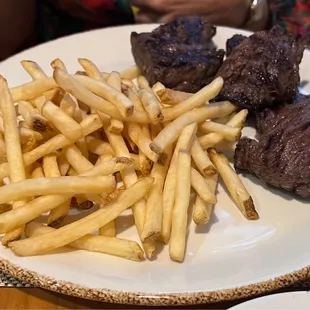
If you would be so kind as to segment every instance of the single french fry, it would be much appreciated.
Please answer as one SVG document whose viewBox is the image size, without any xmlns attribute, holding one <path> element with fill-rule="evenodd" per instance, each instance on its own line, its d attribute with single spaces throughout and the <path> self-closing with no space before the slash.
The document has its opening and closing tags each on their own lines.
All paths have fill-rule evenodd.
<svg viewBox="0 0 310 310">
<path fill-rule="evenodd" d="M 6 147 L 3 134 L 0 131 L 0 164 L 5 163 L 3 162 L 7 162 L 6 149 Z"/>
<path fill-rule="evenodd" d="M 95 236 L 90 234 L 83 237 L 68 244 L 68 246 L 76 249 L 102 253 L 112 255 L 131 260 L 136 261 L 142 261 L 144 252 L 136 242 L 129 240 L 100 236 Z M 29 237 L 34 237 L 38 236 L 54 231 L 54 228 L 49 227 L 35 222 L 29 222 L 26 227 L 26 235 Z"/>
<path fill-rule="evenodd" d="M 248 114 L 248 110 L 246 109 L 244 109 L 239 112 L 231 117 L 230 120 L 225 124 L 228 126 L 230 126 L 236 128 L 243 128 Z"/>
<path fill-rule="evenodd" d="M 57 67 L 61 68 L 63 71 L 67 72 L 66 66 L 65 65 L 61 59 L 57 58 L 55 59 L 51 62 L 51 66 L 54 70 Z"/>
<path fill-rule="evenodd" d="M 75 141 L 81 138 L 82 136 L 82 128 L 80 124 L 78 123 L 71 117 L 60 108 L 58 107 L 50 101 L 46 101 L 42 107 L 41 109 L 41 113 L 48 121 L 52 122 L 55 127 L 62 133 L 69 138 Z"/>
<path fill-rule="evenodd" d="M 58 164 L 60 173 L 62 176 L 66 176 L 67 173 L 69 169 L 70 165 L 67 159 L 65 154 L 63 153 L 61 153 L 58 158 Z"/>
<path fill-rule="evenodd" d="M 213 208 L 214 204 L 210 204 L 205 201 L 198 195 L 197 195 L 195 203 L 193 209 L 193 220 L 196 225 L 201 225 L 206 224 L 209 222 Z M 209 186 L 211 191 L 215 194 L 216 192 L 218 180 L 218 174 L 216 174 L 211 176 L 205 177 L 205 180 Z"/>
<path fill-rule="evenodd" d="M 56 155 L 54 154 L 50 154 L 43 157 L 43 168 L 45 176 L 45 177 L 50 178 L 56 178 L 61 176 L 61 172 L 60 172 L 58 164 Z M 67 200 L 66 202 L 60 205 L 54 209 L 50 211 L 47 221 L 48 225 L 53 225 L 60 222 L 68 213 L 70 208 L 70 200 Z"/>
<path fill-rule="evenodd" d="M 35 149 L 23 155 L 24 163 L 27 167 L 45 155 L 56 151 L 60 149 L 70 145 L 75 142 L 66 137 L 62 134 L 59 134 L 46 142 Z M 99 129 L 102 125 L 99 115 L 90 115 L 85 119 L 83 120 L 81 124 L 83 131 L 83 136 L 86 136 Z M 9 174 L 9 167 L 7 163 L 0 164 L 0 179 L 6 178 Z"/>
<path fill-rule="evenodd" d="M 213 164 L 209 158 L 208 154 L 202 149 L 200 144 L 197 138 L 195 138 L 192 145 L 191 151 L 191 155 L 194 161 L 200 172 L 204 175 L 209 176 L 213 175 L 217 173 L 216 169 Z"/>
<path fill-rule="evenodd" d="M 47 78 L 47 76 L 39 65 L 35 62 L 28 60 L 24 60 L 20 62 L 22 63 L 21 64 L 25 70 L 31 77 L 34 80 L 38 80 L 42 79 Z"/>
<path fill-rule="evenodd" d="M 159 154 L 168 146 L 173 144 L 181 133 L 184 127 L 194 122 L 200 123 L 206 120 L 206 119 L 224 116 L 231 113 L 236 110 L 236 107 L 232 104 L 228 102 L 219 102 L 217 103 L 213 103 L 190 111 L 184 114 L 173 121 L 164 128 L 160 133 L 153 141 L 150 146 L 153 151 Z"/>
<path fill-rule="evenodd" d="M 162 83 L 158 82 L 156 83 L 152 86 L 152 90 L 159 100 L 161 101 L 161 98 L 159 97 L 157 92 L 161 91 L 166 89 L 164 85 Z M 162 101 L 161 103 L 163 103 Z"/>
<path fill-rule="evenodd" d="M 151 173 L 151 177 L 153 177 L 154 181 L 152 185 L 147 199 L 146 208 L 145 220 L 142 233 L 142 241 L 155 241 L 159 238 L 161 231 L 162 227 L 163 213 L 163 204 L 162 193 L 165 180 L 166 176 L 169 166 L 172 153 L 172 147 L 167 151 L 168 157 L 165 165 L 155 163 L 152 169 Z"/>
<path fill-rule="evenodd" d="M 91 136 L 87 136 L 86 138 L 86 142 L 88 147 L 89 152 L 98 155 L 103 155 L 107 153 L 112 154 L 114 153 L 112 148 L 110 144 L 109 143 L 95 138 Z"/>
<path fill-rule="evenodd" d="M 115 225 L 115 221 L 114 220 L 99 228 L 99 235 L 104 236 L 111 237 L 115 237 L 116 233 Z"/>
<path fill-rule="evenodd" d="M 141 74 L 141 70 L 137 67 L 139 66 L 134 65 L 122 71 L 121 72 L 120 74 L 122 79 L 125 79 L 132 80 L 136 78 Z"/>
<path fill-rule="evenodd" d="M 84 157 L 80 151 L 75 145 L 71 145 L 64 150 L 64 153 L 69 163 L 75 170 L 79 174 L 83 173 L 94 168 L 94 166 L 88 159 Z"/>
<path fill-rule="evenodd" d="M 62 109 L 66 114 L 72 118 L 73 118 L 78 102 L 77 104 L 76 100 L 71 94 L 67 93 L 66 93 L 60 103 L 60 109 Z"/>
<path fill-rule="evenodd" d="M 35 179 L 36 178 L 44 178 L 45 176 L 41 165 L 37 162 L 35 162 L 34 165 L 31 175 L 31 178 Z"/>
<path fill-rule="evenodd" d="M 162 104 L 169 105 L 176 105 L 182 102 L 188 100 L 191 96 L 192 98 L 193 94 L 174 90 L 166 88 L 162 88 L 160 89 L 156 89 L 156 93 L 160 100 Z"/>
<path fill-rule="evenodd" d="M 222 88 L 224 82 L 221 77 L 217 77 L 216 79 L 186 100 L 174 106 L 163 109 L 163 112 L 165 120 L 172 120 L 177 118 L 183 114 L 193 109 L 201 106 L 218 95 Z"/>
<path fill-rule="evenodd" d="M 162 231 L 161 233 L 164 243 L 168 244 L 171 236 L 171 232 L 173 212 L 175 201 L 175 195 L 177 174 L 178 164 L 178 157 L 180 149 L 190 149 L 192 144 L 194 141 L 197 128 L 197 123 L 192 124 L 187 126 L 183 131 L 177 142 L 171 161 L 166 178 L 164 185 L 163 192 L 163 212 Z"/>
<path fill-rule="evenodd" d="M 142 133 L 141 125 L 140 127 L 139 124 L 135 123 L 128 123 L 128 132 L 129 136 L 134 143 L 138 146 L 139 150 L 141 149 L 144 155 L 145 155 L 151 160 L 156 163 L 159 159 L 159 155 L 154 152 L 150 149 L 150 146 L 151 140 Z"/>
<path fill-rule="evenodd" d="M 223 125 L 227 124 L 227 123 L 231 118 L 237 114 L 238 113 L 235 112 L 231 113 L 231 114 L 224 117 L 222 117 L 214 119 L 214 122 L 221 124 L 225 124 Z"/>
<path fill-rule="evenodd" d="M 122 121 L 115 119 L 111 119 L 111 123 L 109 127 L 108 126 L 108 130 L 112 132 L 113 133 L 119 134 L 123 131 L 124 127 L 124 125 Z"/>
<path fill-rule="evenodd" d="M 105 132 L 112 147 L 114 152 L 118 156 L 122 156 L 130 158 L 130 154 L 123 138 L 121 135 L 113 134 L 105 129 Z M 133 215 L 134 215 L 135 223 L 140 239 L 141 239 L 145 216 L 146 203 L 144 197 L 135 203 L 132 207 Z M 138 179 L 137 175 L 133 167 L 121 171 L 122 179 L 126 188 L 132 186 Z M 145 251 L 148 258 L 152 258 L 155 251 L 155 243 L 143 243 L 143 247 Z"/>
<path fill-rule="evenodd" d="M 200 197 L 206 202 L 210 204 L 214 204 L 218 201 L 217 200 L 213 192 L 207 183 L 197 170 L 192 167 L 191 170 L 191 184 L 192 186 Z"/>
<path fill-rule="evenodd" d="M 169 245 L 169 252 L 171 259 L 181 262 L 184 260 L 185 251 L 186 245 L 187 225 L 188 211 L 190 200 L 191 178 L 191 159 L 189 151 L 185 149 L 180 149 L 178 154 L 177 173 L 175 192 L 175 204 L 174 204 L 172 221 L 171 234 Z"/>
<path fill-rule="evenodd" d="M 114 177 L 101 176 L 91 177 L 62 177 L 37 179 L 29 179 L 10 184 L 2 187 L 0 187 L 0 204 L 36 195 L 50 195 L 59 194 L 82 193 L 96 193 L 98 194 L 106 191 L 108 192 L 114 189 L 115 185 Z"/>
<path fill-rule="evenodd" d="M 109 76 L 107 80 L 107 84 L 112 87 L 121 92 L 121 78 L 120 73 L 116 71 L 112 71 Z"/>
<path fill-rule="evenodd" d="M 13 186 L 19 182 L 23 182 L 26 178 L 26 171 L 23 158 L 20 139 L 19 132 L 17 124 L 17 118 L 13 100 L 6 81 L 1 75 L 0 77 L 0 106 L 3 117 L 4 125 L 5 138 L 6 148 L 6 153 L 8 164 L 8 170 L 11 184 L 13 184 L 9 186 Z M 2 245 L 7 245 L 9 241 L 19 239 L 24 231 L 24 226 L 16 227 L 17 229 L 13 231 L 9 231 L 9 234 L 5 235 L 2 241 Z M 16 201 L 13 204 L 13 210 L 22 206 L 27 202 L 24 200 L 20 200 L 11 198 L 7 202 L 14 200 Z M 8 187 L 5 186 L 1 186 L 0 190 Z"/>
<path fill-rule="evenodd" d="M 27 101 L 35 98 L 42 95 L 42 93 L 46 92 L 47 91 L 58 87 L 53 77 L 49 77 L 42 79 L 33 81 L 16 87 L 11 88 L 10 91 L 14 102 L 23 101 L 23 100 Z"/>
<path fill-rule="evenodd" d="M 199 127 L 200 132 L 204 134 L 213 133 L 217 133 L 223 136 L 224 139 L 228 141 L 236 141 L 240 139 L 241 135 L 241 130 L 240 128 L 236 128 L 229 126 L 217 123 L 211 121 L 207 121 L 200 124 Z"/>
<path fill-rule="evenodd" d="M 259 215 L 255 209 L 255 206 L 253 200 L 235 171 L 230 165 L 228 160 L 223 154 L 219 153 L 214 149 L 210 149 L 208 152 L 211 160 L 216 167 L 228 190 L 236 205 L 240 211 L 247 219 L 251 220 L 255 220 L 259 219 Z"/>
<path fill-rule="evenodd" d="M 22 240 L 24 241 L 10 243 L 10 247 L 15 254 L 22 256 L 26 256 L 39 254 L 45 252 L 64 246 L 88 234 L 112 221 L 117 217 L 125 210 L 146 195 L 153 181 L 153 178 L 147 177 L 139 180 L 129 188 L 122 193 L 116 200 L 108 204 L 104 207 L 77 221 L 62 227 L 52 232 L 39 236 Z"/>
<path fill-rule="evenodd" d="M 141 89 L 138 93 L 145 110 L 149 117 L 152 123 L 162 122 L 164 119 L 161 106 L 160 103 L 155 95 L 152 91 L 145 89 Z"/>
</svg>

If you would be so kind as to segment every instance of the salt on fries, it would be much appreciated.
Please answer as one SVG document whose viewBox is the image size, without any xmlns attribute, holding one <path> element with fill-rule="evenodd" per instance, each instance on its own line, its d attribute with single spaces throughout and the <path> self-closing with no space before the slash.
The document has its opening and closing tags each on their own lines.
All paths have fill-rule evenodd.
<svg viewBox="0 0 310 310">
<path fill-rule="evenodd" d="M 101 72 L 95 64 L 87 59 L 81 57 L 78 61 L 83 71 L 71 74 L 60 59 L 52 60 L 53 77 L 48 77 L 38 64 L 28 60 L 22 61 L 22 66 L 32 79 L 29 83 L 9 89 L 4 78 L 0 77 L 0 233 L 5 234 L 1 243 L 9 246 L 15 254 L 23 256 L 35 255 L 66 246 L 77 249 L 113 255 L 140 262 L 144 256 L 154 258 L 158 241 L 169 244 L 170 258 L 181 263 L 185 256 L 187 233 L 187 222 L 191 191 L 195 196 L 192 219 L 198 225 L 204 225 L 210 221 L 216 200 L 216 187 L 221 176 L 234 202 L 245 217 L 252 220 L 258 218 L 252 198 L 223 154 L 219 153 L 215 148 L 224 148 L 238 141 L 247 116 L 247 110 L 236 112 L 237 108 L 229 102 L 208 103 L 222 90 L 223 80 L 220 76 L 195 94 L 186 93 L 169 89 L 159 82 L 151 86 L 136 65 L 121 72 Z M 142 248 L 137 242 L 118 238 L 116 218 L 131 207 Z M 89 209 L 89 214 L 70 224 L 63 225 L 63 218 L 70 218 L 70 208 Z M 35 219 L 48 212 L 45 225 Z M 99 208 L 92 208 L 96 203 Z"/>
</svg>

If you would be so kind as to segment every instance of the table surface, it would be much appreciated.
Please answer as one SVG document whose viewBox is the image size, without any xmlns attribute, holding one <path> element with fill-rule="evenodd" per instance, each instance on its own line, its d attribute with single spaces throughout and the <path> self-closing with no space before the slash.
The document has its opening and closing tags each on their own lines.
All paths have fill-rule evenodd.
<svg viewBox="0 0 310 310">
<path fill-rule="evenodd" d="M 150 309 L 152 308 L 123 305 L 114 305 L 105 303 L 97 302 L 75 298 L 36 288 L 24 288 L 20 289 L 14 288 L 4 287 L 0 289 L 0 309 Z M 232 302 L 228 302 L 209 305 L 203 305 L 186 307 L 182 307 L 182 309 L 227 309 L 243 301 L 234 301 Z M 155 307 L 152 309 L 164 309 L 164 307 Z M 282 293 L 287 290 L 281 290 Z M 290 289 L 286 291 L 293 291 Z"/>
</svg>

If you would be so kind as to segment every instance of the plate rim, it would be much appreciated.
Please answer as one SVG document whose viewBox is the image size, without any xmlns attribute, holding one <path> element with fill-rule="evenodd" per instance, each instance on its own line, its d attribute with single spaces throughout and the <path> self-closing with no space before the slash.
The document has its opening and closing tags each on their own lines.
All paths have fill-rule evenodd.
<svg viewBox="0 0 310 310">
<path fill-rule="evenodd" d="M 187 305 L 208 304 L 235 300 L 252 297 L 259 297 L 263 294 L 287 287 L 296 283 L 310 278 L 310 264 L 298 270 L 271 279 L 250 284 L 221 290 L 188 292 L 189 293 L 161 293 L 135 292 L 115 290 L 104 288 L 91 288 L 68 281 L 58 280 L 43 274 L 19 266 L 0 256 L 0 270 L 11 276 L 28 283 L 36 287 L 71 296 L 86 299 L 102 302 L 129 305 L 152 306 L 168 306 Z M 121 25 L 102 29 L 91 30 L 66 36 L 28 48 L 4 60 L 0 61 L 0 65 L 17 57 L 25 52 L 31 51 L 43 46 L 48 45 L 52 42 L 60 41 L 94 32 L 109 31 L 110 29 L 132 27 L 141 25 Z M 231 27 L 225 27 L 221 26 L 221 28 L 225 28 L 238 30 L 240 33 L 251 34 L 252 32 Z M 160 25 L 155 23 L 147 25 L 151 27 Z"/>
<path fill-rule="evenodd" d="M 203 291 L 187 293 L 161 293 L 133 292 L 113 290 L 102 288 L 103 289 L 90 288 L 66 281 L 59 281 L 55 279 L 18 266 L 5 259 L 0 258 L 0 270 L 11 276 L 40 288 L 75 297 L 114 304 L 149 306 L 166 306 L 189 305 L 208 304 L 241 299 L 257 296 L 290 286 L 298 282 L 309 279 L 310 273 L 310 265 L 294 272 L 283 275 L 272 279 L 238 287 L 228 289 L 211 291 Z"/>
</svg>

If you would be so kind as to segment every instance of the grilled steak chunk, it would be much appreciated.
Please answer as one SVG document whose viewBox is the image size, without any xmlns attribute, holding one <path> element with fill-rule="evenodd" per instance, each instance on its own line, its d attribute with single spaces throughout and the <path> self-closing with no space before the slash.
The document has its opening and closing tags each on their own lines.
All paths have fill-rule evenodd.
<svg viewBox="0 0 310 310">
<path fill-rule="evenodd" d="M 246 170 L 256 175 L 267 183 L 276 187 L 295 192 L 299 195 L 306 198 L 310 198 L 310 96 L 299 96 L 296 103 L 276 107 L 275 109 L 267 109 L 257 114 L 257 128 L 260 135 L 259 142 L 248 138 L 242 138 L 238 144 L 235 153 L 235 168 L 241 170 Z"/>
<path fill-rule="evenodd" d="M 239 34 L 236 34 L 231 38 L 226 41 L 226 56 L 228 57 L 231 53 L 233 48 L 237 47 L 240 43 L 246 39 L 247 39 L 247 37 Z"/>
<path fill-rule="evenodd" d="M 196 92 L 212 81 L 222 63 L 225 52 L 222 50 L 216 50 L 211 38 L 216 34 L 216 28 L 210 24 L 197 17 L 187 17 L 185 18 L 179 18 L 172 22 L 159 27 L 150 33 L 144 33 L 138 34 L 134 31 L 131 36 L 132 53 L 136 63 L 141 69 L 143 73 L 147 78 L 151 85 L 159 81 L 169 88 L 192 93 Z"/>
<path fill-rule="evenodd" d="M 259 31 L 244 40 L 232 49 L 230 54 L 223 63 L 217 75 L 223 77 L 225 82 L 223 89 L 219 97 L 220 100 L 228 100 L 244 108 L 254 110 L 263 108 L 285 102 L 291 102 L 297 91 L 300 80 L 299 71 L 299 65 L 303 56 L 304 46 L 302 40 L 296 38 L 280 26 L 276 26 L 268 31 Z"/>
</svg>

